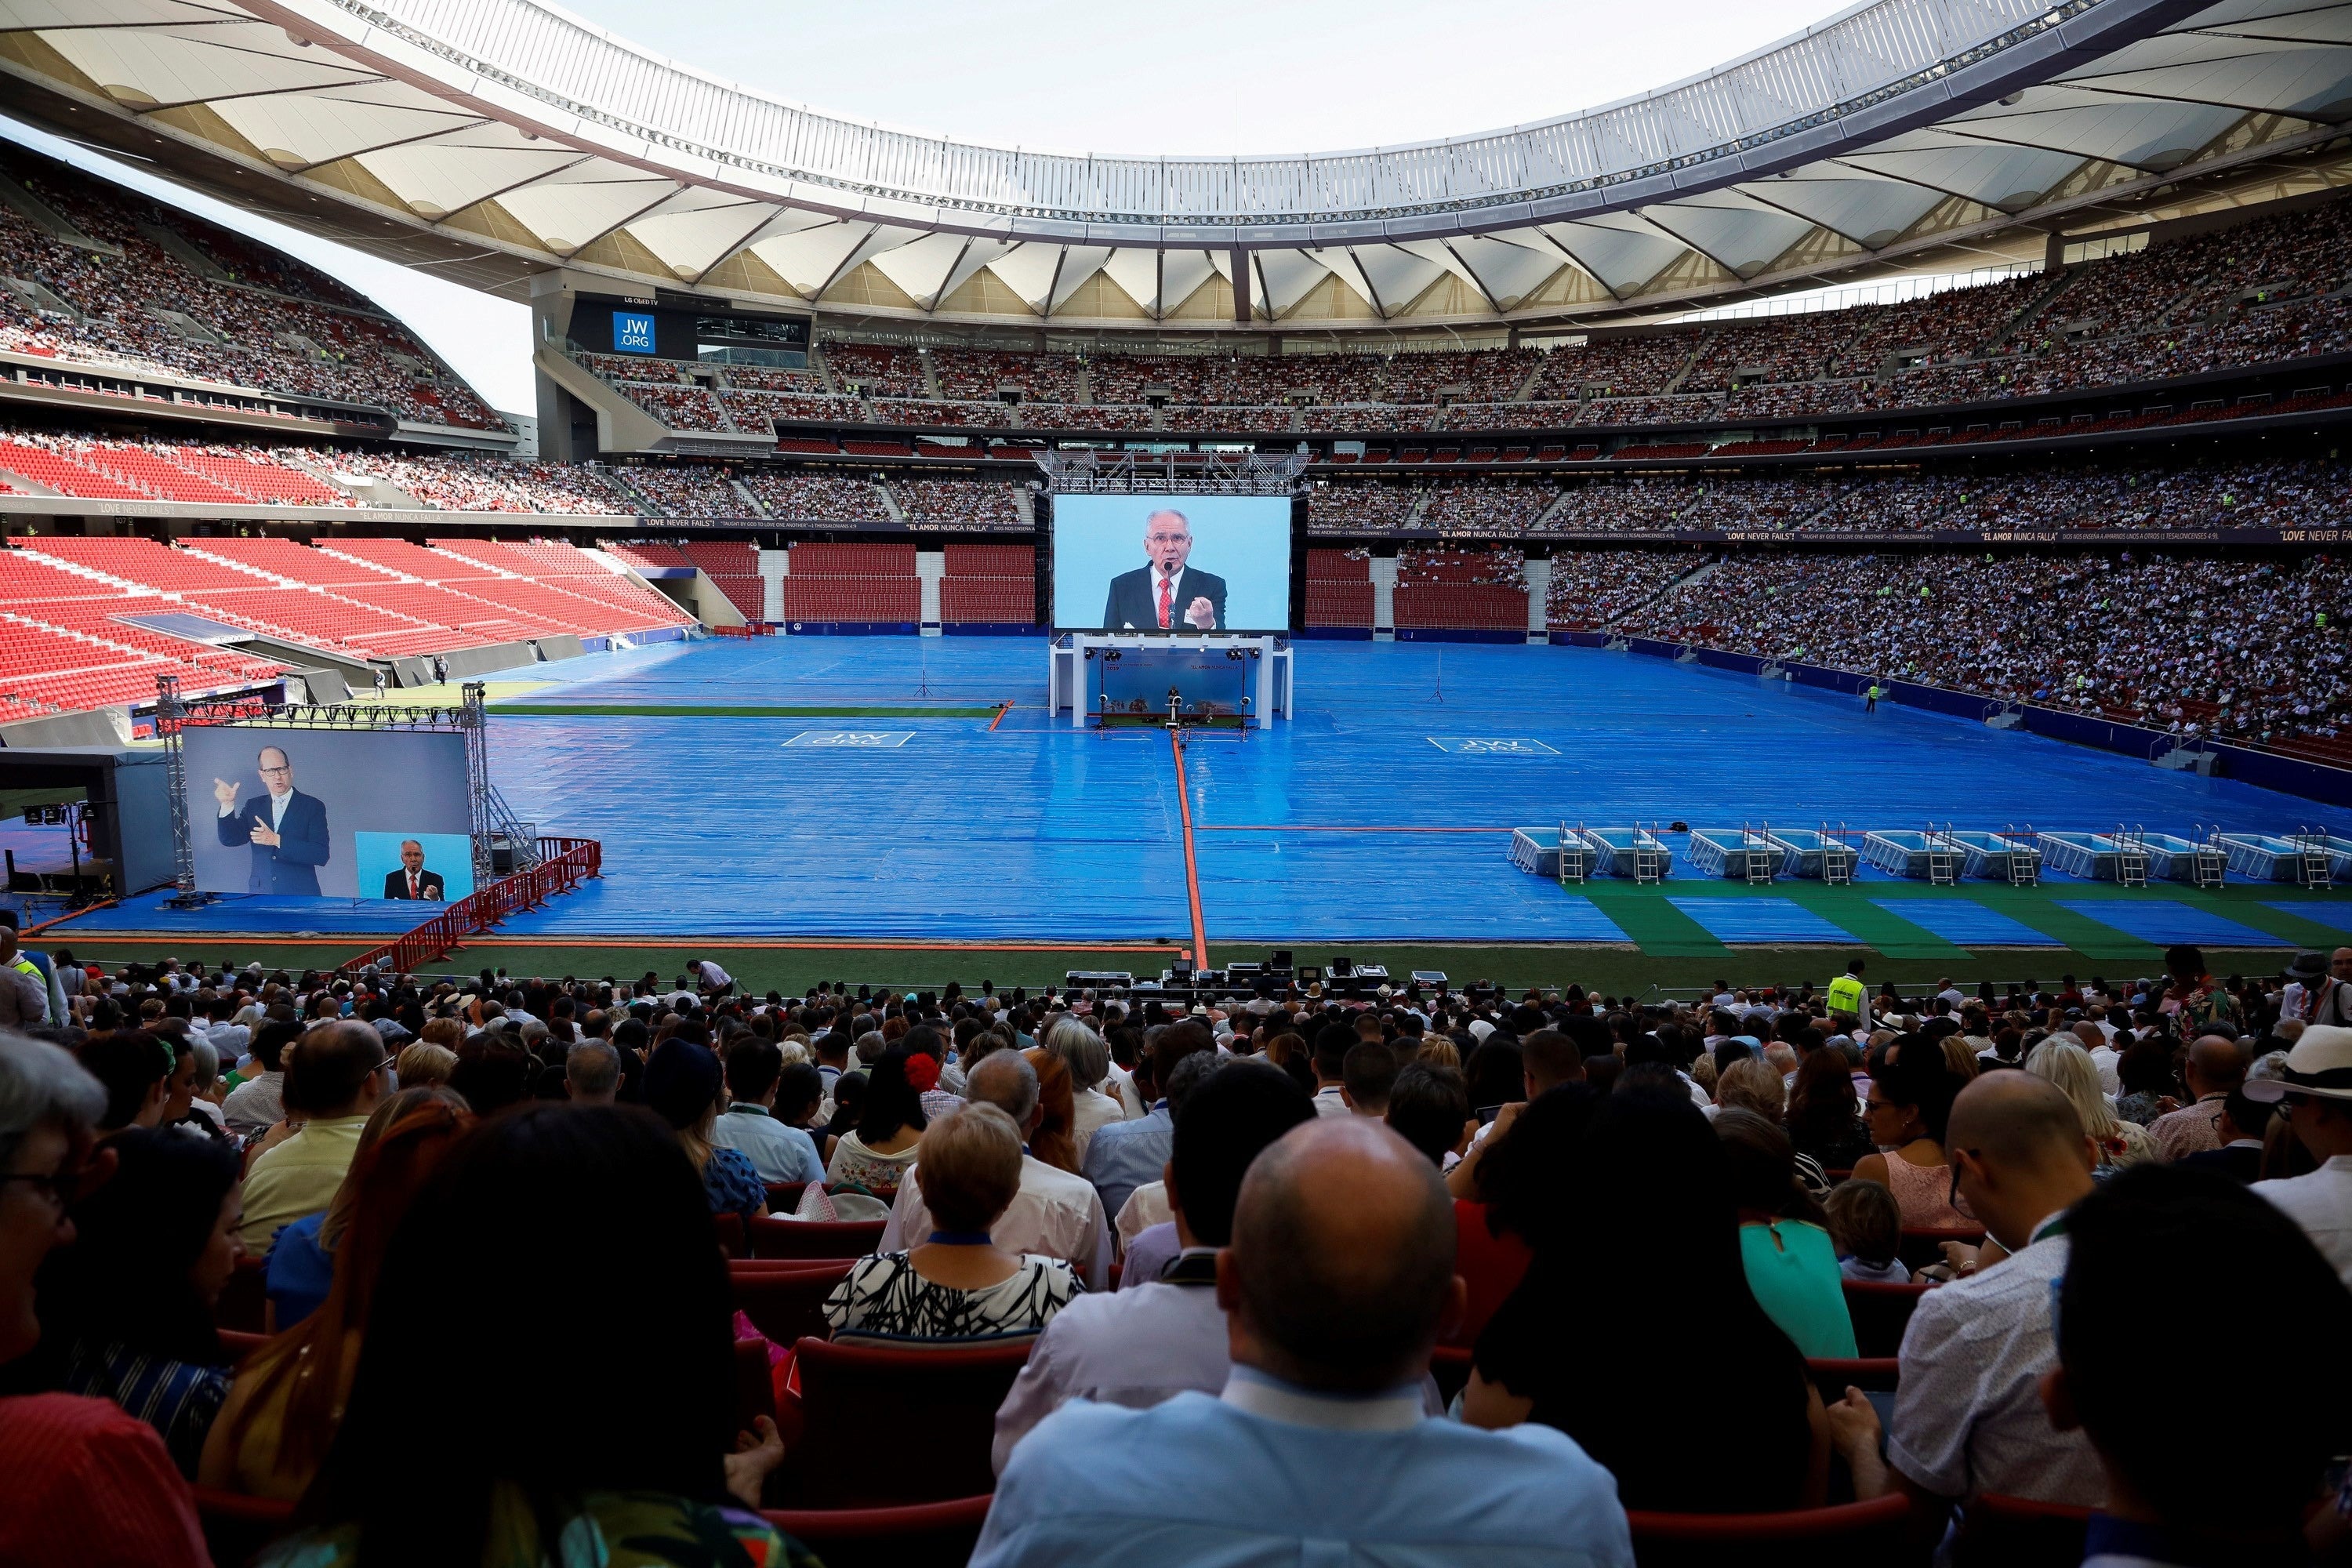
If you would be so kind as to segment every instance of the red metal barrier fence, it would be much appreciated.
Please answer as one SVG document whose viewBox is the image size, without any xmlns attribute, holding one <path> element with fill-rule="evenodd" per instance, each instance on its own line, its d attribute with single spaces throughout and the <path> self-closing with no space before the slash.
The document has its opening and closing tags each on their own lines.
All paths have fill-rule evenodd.
<svg viewBox="0 0 2352 1568">
<path fill-rule="evenodd" d="M 600 841 L 582 838 L 541 837 L 539 841 L 542 860 L 538 867 L 492 882 L 463 900 L 451 903 L 437 915 L 398 938 L 358 954 L 341 966 L 342 971 L 355 971 L 371 963 L 404 973 L 443 955 L 467 937 L 486 931 L 508 916 L 536 906 L 601 872 Z"/>
</svg>

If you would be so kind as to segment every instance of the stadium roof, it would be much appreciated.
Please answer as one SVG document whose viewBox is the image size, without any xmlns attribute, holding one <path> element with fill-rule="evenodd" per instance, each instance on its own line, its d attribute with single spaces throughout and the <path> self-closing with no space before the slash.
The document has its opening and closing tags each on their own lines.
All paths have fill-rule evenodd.
<svg viewBox="0 0 2352 1568">
<path fill-rule="evenodd" d="M 1701 76 L 1597 109 L 1483 134 L 1347 153 L 1233 158 L 1108 156 L 984 147 L 828 117 L 661 58 L 535 0 L 0 0 L 0 62 L 25 109 L 85 140 L 146 155 L 231 198 L 460 279 L 517 294 L 547 270 L 872 317 L 1031 326 L 1323 329 L 1528 326 L 1720 299 L 1927 262 L 2105 216 L 2198 177 L 2251 172 L 2333 142 L 2352 113 L 2352 0 L 1868 0 L 1805 32 Z"/>
</svg>

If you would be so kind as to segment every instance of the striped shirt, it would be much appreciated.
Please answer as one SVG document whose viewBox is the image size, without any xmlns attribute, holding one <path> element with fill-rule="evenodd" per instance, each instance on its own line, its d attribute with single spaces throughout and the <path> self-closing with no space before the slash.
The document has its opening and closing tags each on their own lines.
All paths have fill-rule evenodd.
<svg viewBox="0 0 2352 1568">
<path fill-rule="evenodd" d="M 173 1459 L 186 1478 L 194 1479 L 205 1440 L 231 1385 L 233 1373 L 226 1366 L 207 1366 L 135 1350 L 115 1342 L 99 1345 L 77 1340 L 69 1354 L 64 1380 L 68 1392 L 110 1400 L 127 1414 L 149 1424 L 162 1435 Z"/>
</svg>

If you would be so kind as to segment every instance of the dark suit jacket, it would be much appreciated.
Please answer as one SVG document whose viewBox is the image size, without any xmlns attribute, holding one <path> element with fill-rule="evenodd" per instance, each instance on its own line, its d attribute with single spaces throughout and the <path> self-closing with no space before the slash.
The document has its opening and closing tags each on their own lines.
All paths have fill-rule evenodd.
<svg viewBox="0 0 2352 1568">
<path fill-rule="evenodd" d="M 1103 623 L 1105 629 L 1160 629 L 1151 566 L 1147 566 L 1116 576 L 1110 583 Z M 1183 619 L 1185 611 L 1194 597 L 1208 597 L 1215 614 L 1211 630 L 1225 631 L 1227 586 L 1223 578 L 1187 566 L 1178 584 L 1178 595 L 1171 609 L 1171 632 L 1201 630 Z"/>
<path fill-rule="evenodd" d="M 445 901 L 444 879 L 440 873 L 424 868 L 418 874 L 422 900 Z M 383 897 L 388 900 L 404 900 L 408 898 L 406 870 L 403 868 L 386 874 Z"/>
<path fill-rule="evenodd" d="M 324 803 L 298 790 L 293 793 L 278 831 L 282 842 L 275 847 L 251 842 L 251 828 L 270 824 L 270 802 L 267 791 L 248 799 L 238 813 L 217 818 L 218 842 L 225 846 L 250 845 L 252 859 L 248 892 L 319 897 L 320 890 L 315 868 L 326 864 L 330 856 L 329 830 Z"/>
</svg>

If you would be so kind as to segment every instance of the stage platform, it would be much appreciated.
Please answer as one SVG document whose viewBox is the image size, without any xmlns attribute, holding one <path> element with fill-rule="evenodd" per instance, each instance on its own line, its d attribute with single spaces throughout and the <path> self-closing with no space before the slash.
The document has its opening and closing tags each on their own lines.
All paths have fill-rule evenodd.
<svg viewBox="0 0 2352 1568">
<path fill-rule="evenodd" d="M 1858 700 L 1700 667 L 1574 647 L 1309 641 L 1297 644 L 1296 713 L 1270 731 L 1195 733 L 1184 748 L 1182 800 L 1173 744 L 1162 730 L 1078 731 L 1047 721 L 1041 638 L 723 638 L 578 658 L 492 689 L 491 775 L 516 814 L 545 832 L 601 840 L 604 879 L 502 926 L 501 938 L 543 944 L 782 942 L 1190 945 L 1196 886 L 1201 935 L 1213 947 L 1331 943 L 1572 944 L 1664 956 L 1723 955 L 1738 946 L 1844 943 L 1927 960 L 2040 943 L 2110 961 L 2147 961 L 2173 934 L 2332 947 L 2352 903 L 2321 893 L 2284 904 L 2275 883 L 2137 891 L 2053 878 L 2038 890 L 1983 883 L 1934 890 L 1867 871 L 1853 889 L 1791 883 L 1754 889 L 1679 875 L 1662 889 L 1601 880 L 1570 890 L 1515 869 L 1507 856 L 1513 824 L 1702 823 L 2111 829 L 2120 821 L 2184 834 L 2200 823 L 2278 834 L 2326 819 L 2323 808 L 2296 798 L 1887 703 L 1865 716 Z M 170 919 L 149 899 L 57 927 L 50 942 L 142 931 L 167 937 L 390 932 L 412 911 L 372 903 L 289 910 L 236 899 Z M 1932 919 L 1923 907 L 1949 894 L 1967 902 Z M 1697 919 L 1670 900 L 1705 892 Z"/>
</svg>

